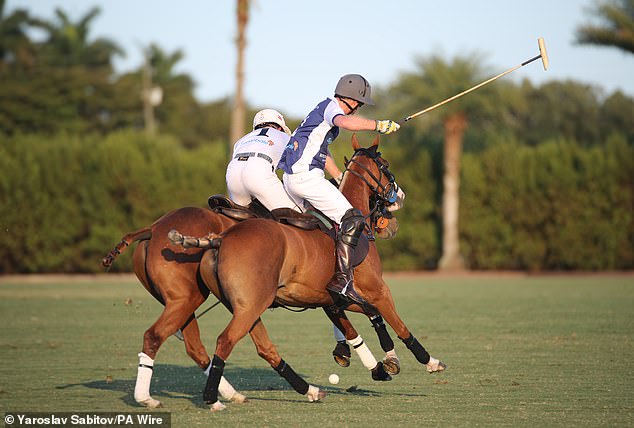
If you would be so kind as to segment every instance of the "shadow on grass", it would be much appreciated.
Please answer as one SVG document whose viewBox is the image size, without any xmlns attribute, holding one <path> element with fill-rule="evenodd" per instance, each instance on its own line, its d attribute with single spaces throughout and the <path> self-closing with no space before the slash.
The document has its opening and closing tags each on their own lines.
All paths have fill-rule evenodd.
<svg viewBox="0 0 634 428">
<path fill-rule="evenodd" d="M 198 367 L 187 367 L 167 364 L 155 365 L 150 391 L 154 399 L 173 398 L 188 400 L 197 407 L 207 407 L 202 398 L 202 394 L 207 378 Z M 224 375 L 238 391 L 246 394 L 250 400 L 290 402 L 304 401 L 305 397 L 297 395 L 296 399 L 277 397 L 250 397 L 248 391 L 292 391 L 291 387 L 273 369 L 257 368 L 245 368 L 233 367 L 226 369 Z M 140 407 L 133 397 L 136 378 L 129 379 L 114 379 L 94 380 L 80 383 L 59 385 L 54 388 L 61 390 L 70 388 L 83 387 L 99 390 L 124 393 L 120 398 L 125 404 L 135 407 Z M 333 386 L 320 386 L 329 394 L 337 395 L 376 396 L 425 396 L 425 394 L 404 394 L 363 389 L 354 386 L 347 388 L 340 388 Z"/>
</svg>

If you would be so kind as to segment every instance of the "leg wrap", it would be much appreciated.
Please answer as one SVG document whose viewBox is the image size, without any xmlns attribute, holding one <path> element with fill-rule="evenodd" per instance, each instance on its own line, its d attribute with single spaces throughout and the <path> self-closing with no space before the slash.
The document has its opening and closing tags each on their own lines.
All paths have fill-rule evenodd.
<svg viewBox="0 0 634 428">
<path fill-rule="evenodd" d="M 141 402 L 151 398 L 149 390 L 152 377 L 154 360 L 149 357 L 144 352 L 138 353 L 139 361 L 136 384 L 135 383 L 134 397 L 137 402 Z"/>
<path fill-rule="evenodd" d="M 218 401 L 218 388 L 225 366 L 225 362 L 221 358 L 214 354 L 211 364 L 208 377 L 203 396 L 204 401 L 208 404 L 212 404 Z"/>
<path fill-rule="evenodd" d="M 406 339 L 401 339 L 406 346 L 414 355 L 419 362 L 423 364 L 427 364 L 430 359 L 430 355 L 414 336 L 410 332 L 410 336 Z"/>
<path fill-rule="evenodd" d="M 308 392 L 309 388 L 308 383 L 304 380 L 282 359 L 277 367 L 274 367 L 275 371 L 282 377 L 292 386 L 294 390 L 300 394 L 304 395 Z"/>
<path fill-rule="evenodd" d="M 375 330 L 380 342 L 380 344 L 384 352 L 392 351 L 394 348 L 394 343 L 387 331 L 384 321 L 380 315 L 377 315 L 373 317 L 372 316 L 371 321 L 372 325 Z"/>
<path fill-rule="evenodd" d="M 377 361 L 361 337 L 362 336 L 357 336 L 356 338 L 349 341 L 348 342 L 355 350 L 361 361 L 364 366 L 369 370 L 374 369 L 377 365 Z"/>
</svg>

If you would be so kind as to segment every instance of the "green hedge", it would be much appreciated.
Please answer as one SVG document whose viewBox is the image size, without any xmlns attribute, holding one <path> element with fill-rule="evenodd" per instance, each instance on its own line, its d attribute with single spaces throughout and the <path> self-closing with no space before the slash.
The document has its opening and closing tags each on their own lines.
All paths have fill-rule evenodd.
<svg viewBox="0 0 634 428">
<path fill-rule="evenodd" d="M 127 232 L 149 224 L 166 212 L 183 205 L 205 206 L 207 195 L 224 191 L 224 167 L 227 150 L 219 143 L 191 151 L 184 150 L 177 141 L 170 138 L 148 138 L 139 133 L 114 133 L 107 138 L 58 136 L 53 138 L 32 135 L 0 140 L 0 168 L 2 172 L 0 183 L 0 215 L 2 230 L 2 242 L 0 248 L 0 272 L 100 272 L 99 260 Z M 125 259 L 114 267 L 120 269 L 130 269 L 130 260 Z"/>
<path fill-rule="evenodd" d="M 104 137 L 43 136 L 39 135 L 0 137 L 0 213 L 0 273 L 61 272 L 100 272 L 100 259 L 128 232 L 149 224 L 166 212 L 185 205 L 205 206 L 208 195 L 225 191 L 224 175 L 228 149 L 223 142 L 212 142 L 194 150 L 184 149 L 177 140 L 167 137 L 148 137 L 138 132 L 123 132 Z M 480 153 L 468 153 L 463 156 L 460 210 L 461 248 L 469 266 L 475 269 L 526 269 L 530 270 L 573 269 L 597 270 L 634 268 L 634 195 L 634 148 L 620 137 L 612 137 L 601 147 L 583 148 L 571 142 L 553 141 L 532 147 L 510 142 L 500 143 Z M 400 231 L 396 239 L 377 242 L 387 270 L 434 268 L 440 256 L 440 184 L 434 176 L 431 153 L 414 145 L 400 146 L 385 143 L 381 149 L 407 195 L 405 207 L 398 213 Z M 343 135 L 333 154 L 342 168 L 344 154 L 350 155 L 351 149 Z M 114 270 L 131 270 L 129 253 L 115 264 Z"/>
<path fill-rule="evenodd" d="M 498 145 L 479 154 L 466 154 L 462 165 L 460 222 L 462 251 L 471 267 L 477 269 L 584 270 L 629 269 L 634 268 L 634 220 L 633 215 L 634 149 L 619 137 L 612 137 L 601 147 L 581 148 L 576 144 L 564 141 L 551 141 L 532 148 L 515 144 Z"/>
</svg>

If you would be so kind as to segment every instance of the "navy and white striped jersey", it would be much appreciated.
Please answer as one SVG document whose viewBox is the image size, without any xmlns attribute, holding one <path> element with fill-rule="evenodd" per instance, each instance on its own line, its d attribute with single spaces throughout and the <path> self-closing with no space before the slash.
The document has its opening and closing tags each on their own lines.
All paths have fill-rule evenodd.
<svg viewBox="0 0 634 428">
<path fill-rule="evenodd" d="M 336 116 L 345 114 L 335 99 L 329 97 L 316 106 L 293 133 L 279 163 L 278 167 L 288 174 L 304 172 L 317 168 L 324 170 L 329 145 L 337 138 L 340 129 L 332 123 Z"/>
</svg>

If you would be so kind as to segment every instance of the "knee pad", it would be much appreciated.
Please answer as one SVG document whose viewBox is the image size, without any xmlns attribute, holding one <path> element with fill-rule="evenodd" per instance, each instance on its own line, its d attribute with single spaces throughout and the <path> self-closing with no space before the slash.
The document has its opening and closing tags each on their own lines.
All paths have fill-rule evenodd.
<svg viewBox="0 0 634 428">
<path fill-rule="evenodd" d="M 340 229 L 340 239 L 347 244 L 356 247 L 360 236 L 365 226 L 364 217 L 362 213 L 358 209 L 352 208 L 347 211 L 342 218 Z"/>
</svg>

